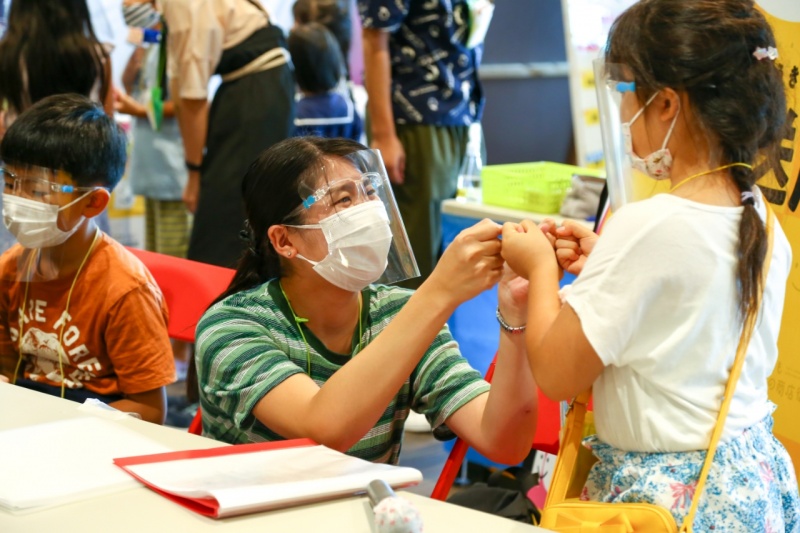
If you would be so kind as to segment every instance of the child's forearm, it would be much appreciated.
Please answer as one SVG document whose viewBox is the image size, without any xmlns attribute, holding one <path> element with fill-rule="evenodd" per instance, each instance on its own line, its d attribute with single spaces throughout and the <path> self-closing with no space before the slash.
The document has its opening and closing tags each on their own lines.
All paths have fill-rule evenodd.
<svg viewBox="0 0 800 533">
<path fill-rule="evenodd" d="M 166 394 L 164 387 L 141 393 L 126 395 L 124 399 L 113 402 L 109 405 L 120 411 L 135 413 L 139 414 L 143 420 L 158 424 L 163 424 L 165 420 L 167 403 Z"/>
</svg>

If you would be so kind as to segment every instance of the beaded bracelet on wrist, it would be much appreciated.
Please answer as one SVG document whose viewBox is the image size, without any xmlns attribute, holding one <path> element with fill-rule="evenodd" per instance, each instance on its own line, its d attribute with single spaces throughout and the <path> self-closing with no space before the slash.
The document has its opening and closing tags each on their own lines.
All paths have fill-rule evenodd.
<svg viewBox="0 0 800 533">
<path fill-rule="evenodd" d="M 512 334 L 516 334 L 523 333 L 526 329 L 526 325 L 516 326 L 512 326 L 507 323 L 503 317 L 498 306 L 496 313 L 496 317 L 502 329 L 507 332 Z"/>
</svg>

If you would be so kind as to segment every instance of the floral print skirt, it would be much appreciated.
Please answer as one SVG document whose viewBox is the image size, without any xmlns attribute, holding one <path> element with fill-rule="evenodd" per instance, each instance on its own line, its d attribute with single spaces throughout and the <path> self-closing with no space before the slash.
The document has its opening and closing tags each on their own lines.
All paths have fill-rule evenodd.
<svg viewBox="0 0 800 533">
<path fill-rule="evenodd" d="M 757 532 L 800 532 L 800 496 L 792 462 L 784 447 L 772 434 L 773 418 L 769 415 L 759 423 L 745 430 L 741 436 L 719 447 L 702 495 L 693 525 L 694 531 Z M 671 453 L 626 452 L 612 447 L 593 436 L 584 439 L 584 445 L 591 449 L 599 461 L 592 468 L 580 499 L 603 502 L 652 503 L 669 509 L 680 527 L 691 506 L 691 502 L 706 452 L 702 451 Z"/>
</svg>

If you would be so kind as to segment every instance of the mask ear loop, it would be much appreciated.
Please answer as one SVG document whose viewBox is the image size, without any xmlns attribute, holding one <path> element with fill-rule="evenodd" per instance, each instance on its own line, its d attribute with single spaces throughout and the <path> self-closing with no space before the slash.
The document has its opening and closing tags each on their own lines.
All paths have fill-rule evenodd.
<svg viewBox="0 0 800 533">
<path fill-rule="evenodd" d="M 663 142 L 662 145 L 661 150 L 666 149 L 668 141 L 672 134 L 675 126 L 681 109 L 680 106 L 680 101 L 679 101 L 677 110 Z"/>
<path fill-rule="evenodd" d="M 30 282 L 31 270 L 34 257 L 31 253 L 31 258 L 28 263 L 28 273 L 29 279 L 26 283 L 19 321 L 20 321 L 20 328 L 18 342 L 18 358 L 13 377 L 12 384 L 16 382 L 23 357 L 22 350 L 22 345 L 25 315 L 25 310 Z M 62 316 L 67 315 L 73 291 L 77 280 L 101 233 L 98 227 L 95 233 L 92 243 L 84 256 L 73 279 L 68 295 L 64 311 Z M 65 357 L 63 345 L 63 339 L 64 329 L 66 325 L 66 319 L 64 319 L 59 332 L 58 347 L 58 353 L 59 373 L 61 377 L 61 398 L 65 398 L 65 389 L 66 377 L 63 370 L 63 360 Z"/>
<path fill-rule="evenodd" d="M 643 113 L 646 108 L 651 104 L 659 93 L 658 91 L 652 95 L 645 103 L 634 115 L 627 123 L 630 127 Z"/>
</svg>

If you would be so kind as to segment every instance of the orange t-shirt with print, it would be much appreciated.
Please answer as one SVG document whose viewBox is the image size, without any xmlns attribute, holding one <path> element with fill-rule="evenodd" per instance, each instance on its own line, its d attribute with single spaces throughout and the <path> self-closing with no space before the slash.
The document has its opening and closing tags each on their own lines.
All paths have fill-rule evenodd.
<svg viewBox="0 0 800 533">
<path fill-rule="evenodd" d="M 119 243 L 102 233 L 75 281 L 67 310 L 67 301 L 75 274 L 46 281 L 25 281 L 30 266 L 25 264 L 30 251 L 16 245 L 0 256 L 0 372 L 12 379 L 21 351 L 22 359 L 18 376 L 57 387 L 62 385 L 62 365 L 65 386 L 70 389 L 84 389 L 100 395 L 136 394 L 165 386 L 175 381 L 175 367 L 167 330 L 168 311 L 161 292 L 146 267 Z M 59 363 L 59 344 L 64 349 Z"/>
</svg>

